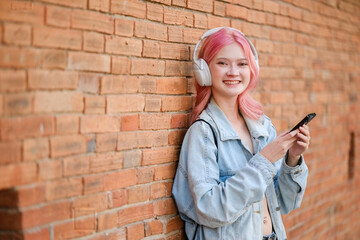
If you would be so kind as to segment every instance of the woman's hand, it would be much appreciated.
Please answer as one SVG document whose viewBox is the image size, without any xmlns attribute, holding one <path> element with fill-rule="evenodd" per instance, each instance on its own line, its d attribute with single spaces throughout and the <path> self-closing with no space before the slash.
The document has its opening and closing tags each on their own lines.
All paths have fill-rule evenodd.
<svg viewBox="0 0 360 240">
<path fill-rule="evenodd" d="M 297 137 L 297 141 L 290 147 L 287 162 L 288 165 L 293 167 L 297 165 L 301 155 L 302 154 L 308 149 L 310 142 L 310 134 L 309 127 L 306 125 L 301 126 L 298 131 L 296 137 Z"/>
<path fill-rule="evenodd" d="M 271 162 L 274 163 L 280 159 L 285 156 L 286 152 L 292 147 L 298 139 L 297 134 L 301 131 L 297 130 L 294 130 L 296 131 L 282 133 L 282 134 L 278 136 L 270 143 L 261 150 L 260 153 Z M 295 154 L 301 150 L 299 149 L 293 149 L 291 153 Z"/>
</svg>

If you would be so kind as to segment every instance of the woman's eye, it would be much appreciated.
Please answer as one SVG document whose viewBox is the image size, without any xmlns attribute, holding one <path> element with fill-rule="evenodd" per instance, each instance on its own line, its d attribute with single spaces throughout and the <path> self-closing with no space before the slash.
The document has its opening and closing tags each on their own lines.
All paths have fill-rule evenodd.
<svg viewBox="0 0 360 240">
<path fill-rule="evenodd" d="M 239 66 L 247 66 L 249 64 L 246 62 L 241 62 L 240 61 Z"/>
<path fill-rule="evenodd" d="M 226 65 L 226 63 L 224 62 L 218 62 L 219 65 Z"/>
</svg>

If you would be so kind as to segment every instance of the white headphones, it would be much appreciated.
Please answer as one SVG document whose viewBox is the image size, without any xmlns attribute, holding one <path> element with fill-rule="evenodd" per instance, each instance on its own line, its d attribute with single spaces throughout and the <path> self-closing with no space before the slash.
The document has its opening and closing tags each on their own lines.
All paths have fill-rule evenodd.
<svg viewBox="0 0 360 240">
<path fill-rule="evenodd" d="M 234 28 L 226 27 L 218 27 L 205 32 L 196 45 L 194 50 L 193 57 L 193 70 L 195 77 L 195 78 L 200 86 L 211 86 L 212 84 L 211 74 L 208 65 L 205 60 L 201 58 L 199 60 L 197 57 L 197 50 L 203 39 L 215 33 L 224 28 L 234 30 L 238 32 L 246 39 L 250 46 L 252 52 L 254 56 L 256 64 L 259 70 L 258 56 L 257 52 L 253 44 L 246 37 L 242 32 Z"/>
</svg>

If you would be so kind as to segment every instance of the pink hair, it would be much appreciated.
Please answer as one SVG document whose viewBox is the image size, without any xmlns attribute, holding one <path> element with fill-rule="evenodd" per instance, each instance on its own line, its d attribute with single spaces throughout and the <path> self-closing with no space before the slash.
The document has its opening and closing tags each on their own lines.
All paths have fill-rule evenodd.
<svg viewBox="0 0 360 240">
<path fill-rule="evenodd" d="M 240 111 L 246 116 L 257 121 L 263 114 L 263 110 L 262 105 L 250 96 L 250 92 L 257 87 L 259 71 L 249 44 L 240 32 L 226 28 L 223 28 L 205 39 L 199 53 L 198 58 L 202 58 L 209 64 L 218 52 L 222 48 L 235 42 L 239 44 L 243 48 L 245 56 L 249 60 L 250 74 L 250 81 L 248 86 L 238 97 Z M 205 109 L 209 102 L 211 97 L 211 86 L 201 86 L 195 81 L 196 94 L 195 106 L 191 114 L 190 119 L 191 123 L 195 121 L 203 110 Z"/>
</svg>

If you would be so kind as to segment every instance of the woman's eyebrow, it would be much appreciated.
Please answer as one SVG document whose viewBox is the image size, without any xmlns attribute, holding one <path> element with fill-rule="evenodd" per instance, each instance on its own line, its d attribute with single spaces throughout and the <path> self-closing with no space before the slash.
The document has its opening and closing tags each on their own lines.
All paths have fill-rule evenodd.
<svg viewBox="0 0 360 240">
<path fill-rule="evenodd" d="M 240 61 L 246 60 L 247 62 L 247 59 L 245 58 L 237 58 L 239 59 L 231 58 L 223 57 L 219 57 L 215 59 L 220 60 L 242 60 Z"/>
</svg>

